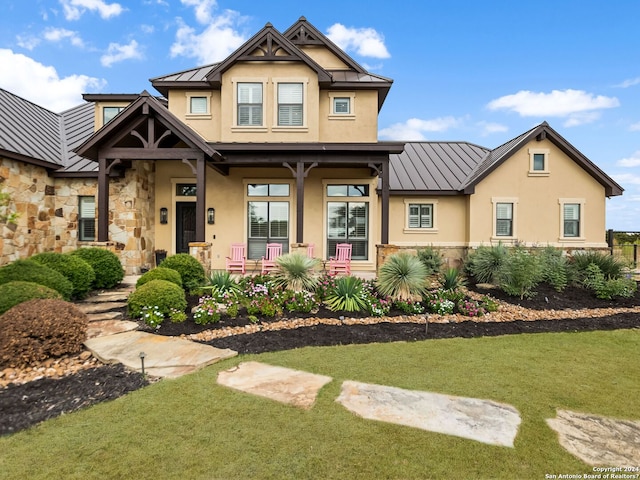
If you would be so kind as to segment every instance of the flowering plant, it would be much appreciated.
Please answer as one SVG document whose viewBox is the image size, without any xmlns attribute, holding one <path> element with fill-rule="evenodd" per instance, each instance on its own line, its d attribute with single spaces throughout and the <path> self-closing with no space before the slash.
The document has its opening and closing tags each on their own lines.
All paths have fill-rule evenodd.
<svg viewBox="0 0 640 480">
<path fill-rule="evenodd" d="M 218 310 L 218 305 L 216 300 L 210 296 L 207 296 L 200 298 L 199 303 L 194 309 L 194 323 L 201 325 L 205 325 L 210 323 L 214 323 L 220 320 L 220 314 Z"/>
<path fill-rule="evenodd" d="M 148 325 L 154 328 L 159 328 L 161 324 L 164 320 L 164 315 L 158 306 L 143 306 L 141 310 L 142 316 L 143 321 Z"/>
<path fill-rule="evenodd" d="M 423 305 L 419 302 L 411 300 L 396 300 L 394 304 L 396 308 L 406 314 L 420 314 L 424 313 L 425 309 Z"/>
<path fill-rule="evenodd" d="M 428 305 L 429 310 L 433 313 L 444 315 L 452 314 L 455 307 L 455 303 L 450 300 L 438 298 L 436 297 L 429 300 Z"/>
<path fill-rule="evenodd" d="M 371 280 L 363 282 L 362 297 L 369 313 L 374 316 L 380 317 L 388 314 L 392 306 L 392 302 L 388 296 L 382 296 L 378 293 L 375 285 L 375 281 Z"/>
<path fill-rule="evenodd" d="M 289 290 L 284 295 L 284 308 L 290 312 L 301 312 L 308 313 L 312 311 L 319 303 L 316 298 L 311 292 L 305 291 L 294 292 Z"/>
<path fill-rule="evenodd" d="M 185 312 L 181 310 L 175 308 L 171 308 L 169 312 L 169 317 L 172 323 L 180 323 L 184 322 L 187 318 L 187 316 Z"/>
<path fill-rule="evenodd" d="M 462 314 L 471 317 L 476 317 L 484 315 L 485 311 L 476 301 L 467 299 L 459 302 L 458 305 L 458 311 Z"/>
</svg>

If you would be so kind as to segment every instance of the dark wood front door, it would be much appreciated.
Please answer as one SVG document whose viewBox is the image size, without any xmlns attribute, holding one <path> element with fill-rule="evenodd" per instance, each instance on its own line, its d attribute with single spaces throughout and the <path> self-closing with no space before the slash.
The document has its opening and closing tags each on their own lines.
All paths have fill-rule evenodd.
<svg viewBox="0 0 640 480">
<path fill-rule="evenodd" d="M 195 241 L 196 235 L 196 202 L 176 202 L 176 253 L 189 253 L 189 243 Z"/>
</svg>

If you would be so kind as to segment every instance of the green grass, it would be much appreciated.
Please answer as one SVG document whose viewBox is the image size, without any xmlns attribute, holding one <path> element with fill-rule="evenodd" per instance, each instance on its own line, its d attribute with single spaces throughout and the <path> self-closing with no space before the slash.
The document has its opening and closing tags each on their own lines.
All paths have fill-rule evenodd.
<svg viewBox="0 0 640 480">
<path fill-rule="evenodd" d="M 544 419 L 554 417 L 557 408 L 621 418 L 640 419 L 640 364 L 637 360 L 640 330 L 603 332 L 543 334 L 303 349 L 234 358 L 180 379 L 163 381 L 113 401 L 51 420 L 29 430 L 0 439 L 0 478 L 20 479 L 98 479 L 113 478 L 162 479 L 347 478 L 352 479 L 407 478 L 544 478 L 545 473 L 592 473 L 591 468 L 563 450 Z M 511 404 L 521 412 L 522 423 L 513 449 L 482 444 L 474 441 L 358 418 L 336 402 L 341 382 L 346 379 L 419 390 L 490 399 Z M 247 359 L 333 376 L 334 380 L 321 391 L 315 406 L 309 412 L 218 386 L 215 382 L 217 373 Z"/>
</svg>

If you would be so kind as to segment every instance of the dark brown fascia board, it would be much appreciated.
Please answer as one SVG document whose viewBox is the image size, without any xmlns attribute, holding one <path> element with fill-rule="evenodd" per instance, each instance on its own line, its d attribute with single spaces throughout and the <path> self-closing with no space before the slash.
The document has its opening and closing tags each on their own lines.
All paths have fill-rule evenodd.
<svg viewBox="0 0 640 480">
<path fill-rule="evenodd" d="M 624 189 L 566 140 L 545 121 L 536 128 L 532 129 L 529 134 L 525 136 L 518 142 L 496 162 L 492 166 L 486 170 L 469 185 L 464 188 L 464 194 L 473 194 L 475 191 L 475 186 L 526 144 L 540 135 L 544 133 L 544 138 L 548 139 L 553 143 L 585 170 L 597 181 L 605 187 L 605 195 L 608 197 L 621 195 Z"/>
<path fill-rule="evenodd" d="M 85 93 L 81 95 L 86 102 L 111 101 L 133 101 L 138 98 L 139 94 L 129 94 L 121 93 L 123 94 L 100 93 Z"/>
<path fill-rule="evenodd" d="M 220 152 L 279 152 L 370 152 L 394 154 L 403 153 L 405 142 L 387 142 L 365 143 L 218 143 L 208 142 L 214 149 Z"/>
<path fill-rule="evenodd" d="M 76 172 L 70 171 L 58 171 L 52 173 L 51 176 L 57 178 L 98 178 L 98 171 L 80 171 Z"/>
<path fill-rule="evenodd" d="M 313 35 L 321 39 L 321 43 L 320 44 L 323 45 L 346 64 L 359 73 L 367 73 L 366 70 L 328 38 L 318 30 L 315 26 L 308 22 L 304 16 L 301 16 L 298 21 L 286 30 L 283 34 L 284 37 L 288 39 L 296 33 L 302 26 L 312 32 Z M 313 42 L 313 46 L 319 43 Z"/>
<path fill-rule="evenodd" d="M 0 149 L 0 158 L 4 157 L 11 160 L 14 160 L 33 165 L 37 166 L 42 167 L 50 171 L 54 171 L 63 168 L 63 165 L 58 164 L 44 160 L 32 157 L 15 152 L 3 149 Z"/>
<path fill-rule="evenodd" d="M 219 87 L 221 83 L 221 77 L 224 72 L 234 64 L 239 61 L 270 61 L 274 60 L 279 61 L 288 61 L 295 60 L 303 62 L 318 74 L 318 80 L 321 85 L 331 84 L 331 75 L 317 63 L 286 38 L 268 22 L 264 27 L 227 58 L 212 69 L 206 77 L 209 82 L 215 87 Z M 255 49 L 268 35 L 272 35 L 289 50 L 287 57 L 278 57 L 266 58 L 262 60 L 258 57 L 247 58 L 246 55 Z"/>
<path fill-rule="evenodd" d="M 177 82 L 169 81 L 158 81 L 156 82 L 152 82 L 152 86 L 165 97 L 168 97 L 170 89 L 181 88 L 192 90 L 212 90 L 212 86 L 209 82 L 195 81 L 175 81 Z"/>
</svg>

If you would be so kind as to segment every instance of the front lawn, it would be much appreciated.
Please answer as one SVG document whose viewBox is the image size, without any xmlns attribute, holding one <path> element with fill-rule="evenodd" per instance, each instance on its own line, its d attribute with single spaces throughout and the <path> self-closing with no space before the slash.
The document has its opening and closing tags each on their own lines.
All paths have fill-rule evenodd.
<svg viewBox="0 0 640 480">
<path fill-rule="evenodd" d="M 592 469 L 563 450 L 544 419 L 554 417 L 557 408 L 620 418 L 640 419 L 640 365 L 638 361 L 639 329 L 602 332 L 543 334 L 313 348 L 241 356 L 176 380 L 166 380 L 112 401 L 52 420 L 26 431 L 0 438 L 0 478 L 64 479 L 119 478 L 161 479 L 338 478 L 545 478 L 545 474 L 592 474 Z M 513 449 L 486 445 L 474 441 L 358 418 L 335 402 L 343 379 L 494 400 L 511 404 L 520 411 L 523 420 Z M 335 380 L 324 388 L 312 410 L 305 411 L 215 385 L 217 373 L 249 359 L 332 376 Z"/>
</svg>

